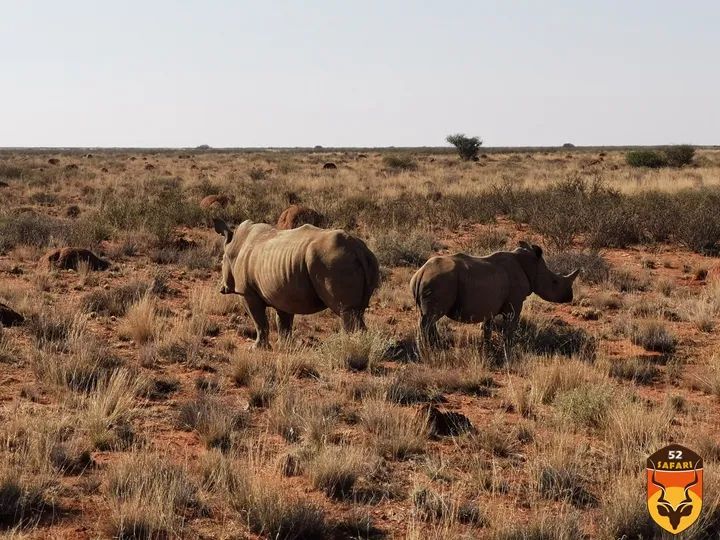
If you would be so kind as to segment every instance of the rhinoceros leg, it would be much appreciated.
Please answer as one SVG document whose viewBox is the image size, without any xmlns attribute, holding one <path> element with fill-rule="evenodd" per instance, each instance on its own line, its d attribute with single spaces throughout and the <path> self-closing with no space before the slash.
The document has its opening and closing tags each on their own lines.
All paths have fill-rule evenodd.
<svg viewBox="0 0 720 540">
<path fill-rule="evenodd" d="M 432 347 L 437 347 L 440 343 L 440 338 L 436 324 L 439 318 L 435 315 L 431 314 L 423 314 L 420 323 L 421 338 L 426 343 Z"/>
<path fill-rule="evenodd" d="M 267 306 L 263 300 L 258 296 L 251 293 L 244 296 L 248 311 L 256 327 L 256 341 L 252 348 L 265 349 L 270 349 L 269 338 L 269 325 L 266 310 Z"/>
<path fill-rule="evenodd" d="M 522 303 L 517 304 L 513 303 L 509 303 L 503 310 L 504 320 L 503 333 L 506 351 L 511 349 L 520 318 L 520 314 L 522 307 Z"/>
<path fill-rule="evenodd" d="M 294 314 L 276 310 L 276 316 L 279 335 L 280 340 L 289 340 L 292 334 L 293 322 L 294 318 Z"/>
<path fill-rule="evenodd" d="M 491 316 L 483 322 L 483 346 L 486 351 L 489 351 L 491 343 L 492 333 L 494 329 L 494 320 Z"/>
<path fill-rule="evenodd" d="M 363 310 L 343 310 L 340 314 L 342 321 L 344 330 L 347 332 L 363 331 L 367 328 L 364 322 L 364 315 Z"/>
</svg>

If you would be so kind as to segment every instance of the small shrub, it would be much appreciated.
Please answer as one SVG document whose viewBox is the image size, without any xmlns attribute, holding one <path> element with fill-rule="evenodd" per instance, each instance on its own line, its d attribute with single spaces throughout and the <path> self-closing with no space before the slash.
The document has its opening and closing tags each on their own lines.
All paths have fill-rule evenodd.
<svg viewBox="0 0 720 540">
<path fill-rule="evenodd" d="M 204 396 L 191 402 L 187 402 L 180 407 L 179 416 L 179 423 L 182 428 L 195 430 L 207 448 L 217 448 L 225 451 L 231 447 L 234 435 L 246 422 L 244 416 L 229 409 L 229 407 L 218 400 Z"/>
<path fill-rule="evenodd" d="M 613 377 L 622 379 L 626 379 L 639 384 L 652 384 L 659 374 L 659 370 L 649 360 L 638 357 L 626 359 L 615 359 L 610 362 L 609 374 Z"/>
<path fill-rule="evenodd" d="M 152 284 L 147 282 L 135 280 L 123 285 L 117 286 L 111 289 L 103 289 L 93 291 L 84 297 L 81 303 L 84 310 L 88 312 L 96 312 L 104 315 L 123 316 L 131 305 L 138 301 L 151 290 Z"/>
<path fill-rule="evenodd" d="M 368 457 L 359 448 L 352 446 L 331 446 L 325 448 L 311 460 L 307 467 L 313 487 L 321 490 L 330 497 L 336 499 L 343 499 L 350 496 L 354 485 L 358 478 L 368 470 Z"/>
<path fill-rule="evenodd" d="M 427 418 L 419 417 L 397 405 L 393 405 L 379 400 L 366 400 L 360 415 L 363 423 L 374 438 L 375 445 L 379 454 L 401 459 L 424 452 L 428 431 Z"/>
<path fill-rule="evenodd" d="M 578 426 L 596 429 L 604 427 L 607 421 L 608 409 L 613 397 L 611 388 L 604 385 L 594 385 L 584 384 L 557 395 L 554 402 L 560 417 Z"/>
<path fill-rule="evenodd" d="M 629 292 L 644 291 L 648 289 L 648 280 L 639 278 L 629 271 L 620 269 L 613 269 L 610 273 L 609 278 L 610 282 L 621 292 Z"/>
<path fill-rule="evenodd" d="M 559 319 L 540 319 L 533 321 L 521 317 L 517 330 L 515 340 L 522 349 L 540 355 L 552 355 L 575 356 L 590 360 L 594 358 L 597 347 L 597 340 L 583 329 L 569 324 Z"/>
<path fill-rule="evenodd" d="M 418 267 L 425 263 L 437 247 L 431 235 L 419 229 L 413 229 L 410 231 L 402 232 L 398 230 L 385 231 L 374 233 L 372 240 L 372 247 L 381 265 L 392 267 L 403 266 Z"/>
<path fill-rule="evenodd" d="M 126 447 L 134 438 L 131 423 L 136 414 L 136 405 L 135 400 L 147 387 L 146 379 L 126 369 L 118 369 L 111 373 L 109 377 L 99 382 L 93 391 L 88 394 L 82 401 L 84 410 L 82 421 L 90 439 L 94 447 L 101 450 L 116 449 Z"/>
<path fill-rule="evenodd" d="M 564 512 L 560 513 L 553 512 L 551 515 L 547 514 L 532 518 L 528 524 L 512 524 L 504 525 L 492 536 L 493 540 L 573 540 L 586 538 L 582 526 L 580 517 L 576 514 Z"/>
<path fill-rule="evenodd" d="M 256 373 L 258 369 L 257 363 L 254 357 L 246 351 L 239 351 L 232 357 L 230 368 L 230 377 L 237 386 L 248 386 L 253 377 Z"/>
<path fill-rule="evenodd" d="M 321 345 L 320 354 L 327 365 L 333 368 L 342 368 L 355 371 L 375 370 L 382 359 L 389 344 L 389 339 L 381 333 L 371 330 L 366 332 L 347 333 L 343 332 L 332 335 Z"/>
<path fill-rule="evenodd" d="M 548 465 L 541 468 L 538 472 L 536 480 L 540 494 L 544 497 L 555 500 L 566 500 L 577 506 L 581 507 L 594 505 L 596 501 L 595 497 L 586 489 L 584 480 L 580 473 L 575 468 L 565 468 Z"/>
<path fill-rule="evenodd" d="M 417 169 L 417 165 L 410 154 L 399 154 L 397 155 L 388 155 L 383 157 L 383 163 L 388 169 L 395 170 L 402 170 L 404 171 Z"/>
<path fill-rule="evenodd" d="M 190 515 L 200 509 L 197 486 L 191 481 L 187 472 L 183 467 L 174 464 L 158 455 L 141 452 L 133 452 L 121 460 L 108 472 L 105 492 L 111 503 L 112 511 L 103 527 L 108 535 L 115 538 L 135 539 L 183 537 L 184 522 L 183 517 Z"/>
<path fill-rule="evenodd" d="M 518 448 L 518 441 L 512 432 L 508 430 L 508 426 L 499 422 L 496 418 L 487 425 L 483 427 L 470 436 L 470 448 L 475 452 L 479 450 L 483 450 L 499 458 L 508 458 L 516 452 Z"/>
<path fill-rule="evenodd" d="M 62 220 L 41 214 L 36 214 L 32 212 L 24 212 L 18 215 L 0 213 L 0 251 L 8 250 L 20 245 L 42 248 L 48 247 L 53 240 L 65 244 L 70 230 L 69 224 Z"/>
<path fill-rule="evenodd" d="M 531 384 L 531 400 L 538 404 L 551 404 L 558 394 L 568 391 L 583 385 L 588 379 L 588 364 L 575 360 L 566 360 L 556 357 L 549 361 L 536 366 L 530 374 Z"/>
<path fill-rule="evenodd" d="M 680 167 L 691 164 L 695 153 L 694 147 L 687 145 L 677 145 L 665 148 L 663 152 L 668 166 L 675 167 Z"/>
<path fill-rule="evenodd" d="M 637 167 L 658 168 L 666 166 L 668 164 L 667 159 L 662 153 L 654 150 L 634 150 L 626 153 L 626 162 L 632 167 Z"/>
<path fill-rule="evenodd" d="M 425 521 L 440 523 L 450 523 L 455 522 L 472 525 L 477 527 L 484 526 L 488 523 L 486 518 L 478 507 L 469 501 L 464 501 L 446 494 L 442 494 L 430 489 L 423 488 L 414 490 L 411 496 L 412 502 L 420 517 Z"/>
<path fill-rule="evenodd" d="M 302 438 L 306 442 L 317 447 L 323 446 L 332 438 L 332 434 L 339 412 L 334 404 L 322 401 L 312 401 L 301 399 L 298 392 L 291 389 L 285 389 L 273 402 L 269 412 L 269 425 L 271 430 L 282 436 L 289 442 L 296 442 Z"/>
<path fill-rule="evenodd" d="M 435 385 L 432 379 L 432 375 L 425 371 L 418 370 L 415 365 L 411 367 L 399 370 L 392 378 L 387 386 L 386 392 L 386 396 L 389 401 L 403 405 L 435 401 L 440 398 L 439 394 L 434 388 Z"/>
<path fill-rule="evenodd" d="M 630 336 L 632 343 L 642 347 L 649 351 L 657 352 L 667 354 L 674 352 L 677 344 L 677 339 L 661 322 L 655 321 L 643 321 L 632 326 Z"/>
<path fill-rule="evenodd" d="M 160 322 L 157 316 L 155 303 L 152 297 L 146 294 L 130 307 L 118 330 L 121 337 L 125 337 L 133 339 L 135 343 L 141 345 L 149 342 L 155 339 L 159 331 L 159 326 Z"/>
<path fill-rule="evenodd" d="M 658 527 L 652 519 L 648 511 L 644 481 L 638 481 L 635 474 L 613 480 L 613 487 L 603 501 L 601 515 L 601 529 L 606 538 L 625 538 L 630 539 L 657 538 Z"/>
</svg>

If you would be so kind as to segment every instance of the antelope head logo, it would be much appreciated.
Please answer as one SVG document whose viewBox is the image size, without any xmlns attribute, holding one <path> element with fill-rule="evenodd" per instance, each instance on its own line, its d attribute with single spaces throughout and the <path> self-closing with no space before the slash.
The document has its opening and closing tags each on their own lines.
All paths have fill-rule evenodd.
<svg viewBox="0 0 720 540">
<path fill-rule="evenodd" d="M 697 463 L 694 469 L 694 479 L 684 487 L 684 499 L 674 507 L 666 498 L 666 486 L 656 481 L 656 472 L 653 463 L 652 483 L 661 489 L 661 495 L 657 501 L 657 511 L 660 516 L 667 517 L 673 530 L 677 530 L 681 520 L 681 518 L 690 516 L 693 509 L 693 502 L 689 493 L 690 488 L 698 483 L 698 478 Z"/>
</svg>

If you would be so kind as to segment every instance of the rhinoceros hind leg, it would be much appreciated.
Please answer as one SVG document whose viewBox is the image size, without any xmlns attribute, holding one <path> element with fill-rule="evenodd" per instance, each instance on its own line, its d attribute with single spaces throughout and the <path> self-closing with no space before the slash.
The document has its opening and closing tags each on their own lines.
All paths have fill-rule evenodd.
<svg viewBox="0 0 720 540">
<path fill-rule="evenodd" d="M 294 314 L 276 310 L 276 316 L 279 335 L 280 340 L 288 340 L 291 338 L 294 318 Z"/>
<path fill-rule="evenodd" d="M 420 339 L 426 344 L 432 347 L 437 347 L 440 343 L 440 336 L 438 332 L 436 324 L 439 318 L 435 315 L 427 314 L 423 314 L 420 323 Z"/>
<path fill-rule="evenodd" d="M 261 349 L 270 349 L 269 338 L 269 325 L 266 310 L 267 306 L 261 298 L 254 294 L 247 294 L 244 296 L 248 310 L 256 328 L 256 340 L 252 348 Z"/>
<path fill-rule="evenodd" d="M 364 322 L 364 310 L 345 310 L 340 313 L 342 319 L 343 327 L 346 332 L 362 331 L 366 330 L 366 326 Z"/>
</svg>

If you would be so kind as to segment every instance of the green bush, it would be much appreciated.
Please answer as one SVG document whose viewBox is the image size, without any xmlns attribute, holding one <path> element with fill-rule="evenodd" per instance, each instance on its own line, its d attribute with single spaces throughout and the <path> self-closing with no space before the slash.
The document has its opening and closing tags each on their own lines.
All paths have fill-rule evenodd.
<svg viewBox="0 0 720 540">
<path fill-rule="evenodd" d="M 695 151 L 694 147 L 687 145 L 677 145 L 665 148 L 664 152 L 667 163 L 668 166 L 675 167 L 679 167 L 690 164 L 693 159 Z"/>
<path fill-rule="evenodd" d="M 665 166 L 668 164 L 667 159 L 664 155 L 657 151 L 653 150 L 634 150 L 626 153 L 626 161 L 630 166 L 635 167 L 660 168 Z"/>
<path fill-rule="evenodd" d="M 468 161 L 477 158 L 482 141 L 477 136 L 473 137 L 468 137 L 463 134 L 454 134 L 446 137 L 447 142 L 456 147 L 458 153 L 461 158 Z"/>
</svg>

